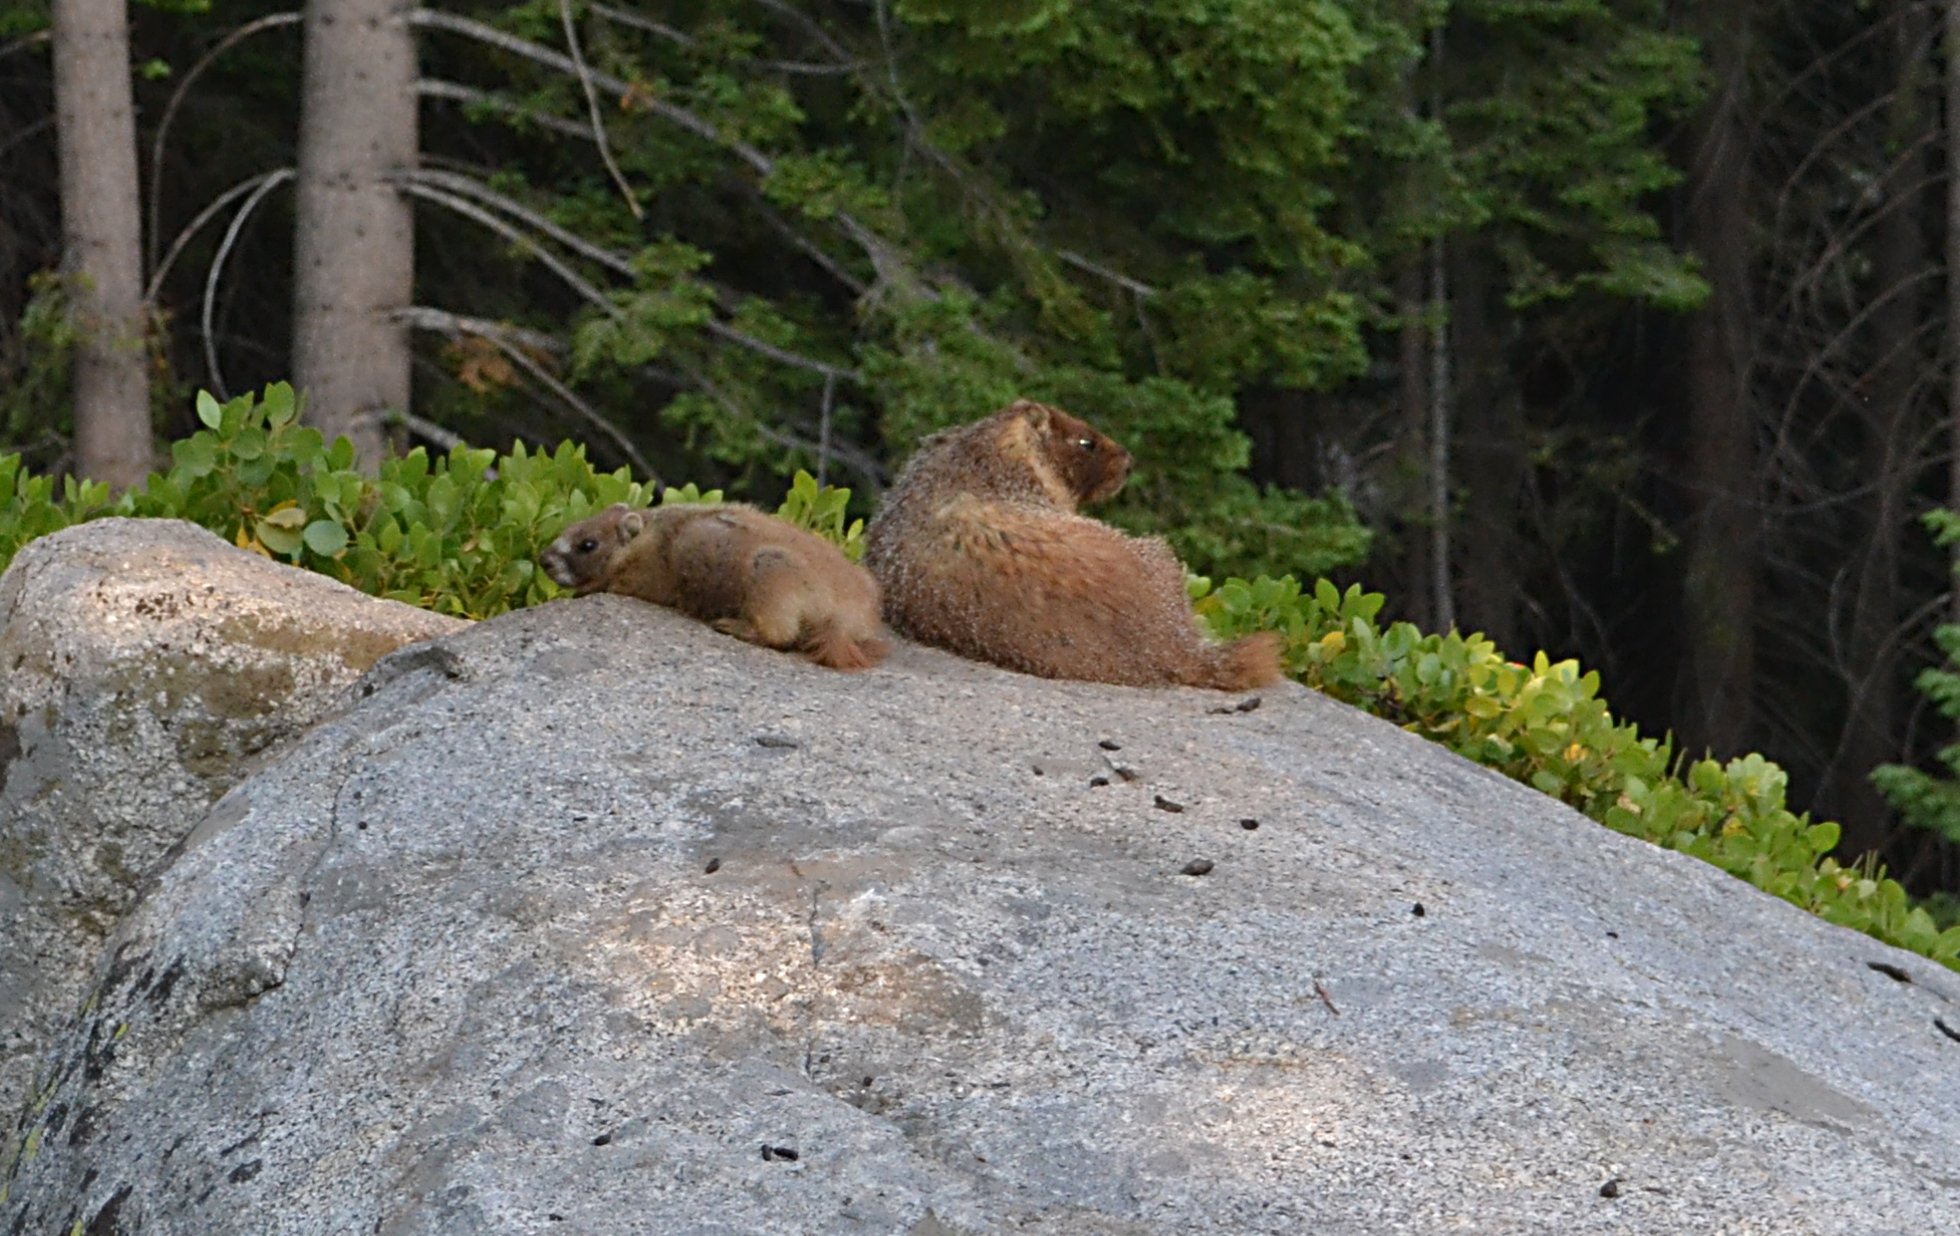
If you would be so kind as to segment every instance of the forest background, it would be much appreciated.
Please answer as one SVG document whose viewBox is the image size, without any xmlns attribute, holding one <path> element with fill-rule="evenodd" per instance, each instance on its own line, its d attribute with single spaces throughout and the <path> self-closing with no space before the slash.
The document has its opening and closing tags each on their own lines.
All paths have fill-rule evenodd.
<svg viewBox="0 0 1960 1236">
<path fill-rule="evenodd" d="M 371 458 L 405 443 L 586 441 L 595 462 L 774 502 L 798 467 L 852 489 L 864 514 L 920 435 L 1028 394 L 1070 407 L 1133 448 L 1140 470 L 1110 519 L 1170 536 L 1195 571 L 1362 580 L 1423 629 L 1481 630 L 1517 658 L 1541 649 L 1600 670 L 1615 711 L 1695 754 L 1761 751 L 1790 770 L 1793 800 L 1843 824 L 1842 854 L 1877 851 L 1916 893 L 1960 890 L 1956 848 L 1902 818 L 1870 779 L 1888 761 L 1933 768 L 1954 736 L 1938 678 L 1915 690 L 1959 612 L 1950 553 L 1926 520 L 1960 501 L 1960 122 L 1960 4 L 1911 0 L 1660 3 L 1643 0 L 734 0 L 490 3 L 0 0 L 0 446 L 37 468 L 131 484 L 195 424 L 192 391 L 228 395 L 289 376 L 307 390 L 309 417 Z M 1893 791 L 1924 824 L 1955 818 L 1949 789 L 1895 778 Z"/>
</svg>

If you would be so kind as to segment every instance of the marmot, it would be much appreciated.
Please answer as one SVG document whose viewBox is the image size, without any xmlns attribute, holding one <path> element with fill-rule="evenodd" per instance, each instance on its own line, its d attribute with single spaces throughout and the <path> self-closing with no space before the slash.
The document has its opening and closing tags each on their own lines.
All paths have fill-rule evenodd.
<svg viewBox="0 0 1960 1236">
<path fill-rule="evenodd" d="M 635 597 L 680 610 L 742 640 L 772 648 L 797 650 L 819 664 L 842 670 L 869 669 L 890 651 L 879 620 L 879 589 L 873 578 L 826 539 L 742 504 L 678 504 L 639 510 L 620 504 L 567 528 L 537 559 L 552 580 L 582 595 L 601 590 Z"/>
<path fill-rule="evenodd" d="M 1128 478 L 1132 458 L 1124 448 L 1080 419 L 1058 409 L 1023 399 L 978 422 L 930 436 L 903 470 L 866 532 L 865 563 L 884 590 L 886 620 L 901 633 L 953 652 L 1040 676 L 1139 686 L 1188 685 L 1235 691 L 1270 684 L 1281 677 L 1278 636 L 1263 632 L 1226 645 L 1213 642 L 1201 629 L 1189 603 L 1184 567 L 1162 539 L 1134 537 L 1076 512 L 1078 505 L 1114 495 Z"/>
</svg>

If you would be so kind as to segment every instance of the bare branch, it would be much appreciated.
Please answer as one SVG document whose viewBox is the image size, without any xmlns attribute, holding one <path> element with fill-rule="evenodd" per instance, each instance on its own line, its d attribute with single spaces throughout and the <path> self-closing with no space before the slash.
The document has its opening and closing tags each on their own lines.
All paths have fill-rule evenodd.
<svg viewBox="0 0 1960 1236">
<path fill-rule="evenodd" d="M 394 178 L 401 187 L 471 217 L 521 245 L 592 301 L 618 317 L 621 311 L 606 294 L 577 275 L 536 241 L 465 199 L 473 197 L 506 212 L 593 261 L 629 278 L 635 273 L 627 259 L 584 240 L 511 199 L 467 177 L 433 171 L 409 171 Z M 787 365 L 836 378 L 859 381 L 859 373 L 783 349 L 709 316 L 701 325 L 710 334 Z"/>
<path fill-rule="evenodd" d="M 492 230 L 531 254 L 588 302 L 615 317 L 621 316 L 621 312 L 606 293 L 579 275 L 531 236 L 458 194 L 424 182 L 425 173 L 409 172 L 392 177 L 399 190 L 443 206 Z"/>
<path fill-rule="evenodd" d="M 402 426 L 435 443 L 444 450 L 452 452 L 460 448 L 467 449 L 469 445 L 468 441 L 460 435 L 434 422 L 409 412 L 396 409 L 388 409 L 381 412 L 380 418 L 384 424 Z"/>
<path fill-rule="evenodd" d="M 557 335 L 425 306 L 410 306 L 391 312 L 392 319 L 416 329 L 445 334 L 453 338 L 468 335 L 491 340 L 503 340 L 515 345 L 550 354 L 562 354 L 567 348 L 565 341 Z"/>
<path fill-rule="evenodd" d="M 439 10 L 419 9 L 408 14 L 411 24 L 462 35 L 574 77 L 580 76 L 578 65 L 567 56 L 478 21 Z M 650 111 L 711 142 L 734 152 L 759 173 L 767 176 L 775 163 L 761 152 L 743 143 L 725 138 L 714 124 L 684 109 L 654 97 L 643 102 Z M 633 91 L 633 85 L 625 80 L 598 70 L 590 70 L 591 81 L 622 96 Z"/>
<path fill-rule="evenodd" d="M 207 273 L 202 304 L 201 323 L 206 360 L 214 392 L 220 400 L 230 398 L 218 364 L 213 328 L 213 322 L 216 291 L 223 266 L 245 223 L 264 197 L 294 174 L 290 168 L 267 175 L 245 201 L 227 228 Z"/>
<path fill-rule="evenodd" d="M 463 175 L 420 168 L 403 174 L 409 180 L 466 196 L 493 207 L 533 228 L 582 256 L 629 279 L 634 273 L 630 260 L 623 255 L 594 244 L 538 212 L 474 179 Z"/>
<path fill-rule="evenodd" d="M 1147 299 L 1158 295 L 1158 289 L 1096 262 L 1074 251 L 1063 250 L 1057 252 L 1057 257 L 1064 262 L 1092 274 L 1096 275 L 1141 298 Z"/>
<path fill-rule="evenodd" d="M 531 378 L 611 440 L 641 475 L 657 481 L 656 472 L 626 434 L 554 376 L 530 354 L 531 340 L 538 337 L 532 332 L 453 314 L 431 307 L 415 306 L 397 313 L 395 317 L 416 327 L 441 333 L 453 339 L 467 335 L 485 339 Z M 544 336 L 558 350 L 564 346 L 556 340 Z"/>
<path fill-rule="evenodd" d="M 441 80 L 422 79 L 417 88 L 425 96 L 492 108 L 536 124 L 540 127 L 588 141 L 594 140 L 591 128 L 569 122 L 548 113 L 542 113 L 496 94 Z M 868 290 L 868 284 L 852 274 L 814 242 L 799 232 L 751 185 L 747 185 L 753 210 L 786 241 L 857 296 L 862 297 Z"/>
<path fill-rule="evenodd" d="M 786 241 L 859 297 L 863 297 L 869 290 L 869 286 L 846 270 L 812 241 L 800 233 L 771 205 L 758 194 L 754 194 L 751 205 L 763 220 Z"/>
<path fill-rule="evenodd" d="M 29 33 L 0 46 L 0 60 L 13 54 L 31 47 L 50 42 L 52 33 L 51 28 Z"/>
<path fill-rule="evenodd" d="M 478 21 L 438 10 L 418 9 L 408 15 L 413 25 L 459 34 L 572 76 L 578 76 L 578 66 L 561 54 Z M 772 174 L 777 161 L 750 144 L 725 134 L 717 125 L 694 113 L 656 96 L 640 103 L 651 112 L 733 154 L 763 179 Z M 932 300 L 937 297 L 917 278 L 893 247 L 848 211 L 839 211 L 833 217 L 840 228 L 867 253 L 881 281 Z M 590 72 L 591 80 L 606 89 L 625 94 L 632 90 L 630 82 L 596 70 Z"/>
<path fill-rule="evenodd" d="M 699 47 L 699 40 L 683 31 L 635 13 L 602 4 L 592 4 L 587 7 L 594 14 L 612 22 L 658 36 L 689 49 Z M 828 76 L 845 75 L 858 71 L 863 65 L 858 61 L 814 63 L 766 59 L 758 59 L 750 62 L 758 68 L 793 75 Z"/>
<path fill-rule="evenodd" d="M 828 53 L 837 64 L 860 63 L 819 24 L 808 13 L 793 5 L 780 0 L 757 0 L 760 6 L 773 12 L 799 26 L 810 39 Z"/>
<path fill-rule="evenodd" d="M 714 401 L 733 420 L 750 424 L 763 439 L 775 445 L 806 454 L 816 454 L 819 446 L 804 438 L 769 425 L 744 408 L 704 373 L 682 360 L 682 371 L 676 372 L 645 365 L 646 371 L 679 388 L 697 389 Z M 831 452 L 839 461 L 857 473 L 864 483 L 864 492 L 874 497 L 884 492 L 886 472 L 874 457 L 851 444 L 833 442 Z"/>
<path fill-rule="evenodd" d="M 588 141 L 595 140 L 591 129 L 536 110 L 494 93 L 442 80 L 424 78 L 417 81 L 417 90 L 422 96 L 487 107 L 535 124 L 541 128 Z"/>
<path fill-rule="evenodd" d="M 685 47 L 692 48 L 698 46 L 698 40 L 685 32 L 645 16 L 597 3 L 587 5 L 590 12 L 609 21 L 661 37 Z"/>
<path fill-rule="evenodd" d="M 724 339 L 784 364 L 824 375 L 827 381 L 841 378 L 855 383 L 862 382 L 862 375 L 856 370 L 842 368 L 783 349 L 710 317 L 703 322 L 704 329 Z"/>
<path fill-rule="evenodd" d="M 5 155 L 17 146 L 22 145 L 55 127 L 55 117 L 51 114 L 32 123 L 21 126 L 8 136 L 5 141 L 0 141 L 0 155 Z"/>
<path fill-rule="evenodd" d="M 150 160 L 150 190 L 148 195 L 149 243 L 148 261 L 153 270 L 157 261 L 157 248 L 161 222 L 160 200 L 163 169 L 163 150 L 174 116 L 193 83 L 221 55 L 242 40 L 264 30 L 299 24 L 303 16 L 297 12 L 282 12 L 261 17 L 233 30 L 201 56 L 184 74 L 175 87 L 160 119 L 152 142 Z"/>
<path fill-rule="evenodd" d="M 560 0 L 559 9 L 568 50 L 588 105 L 593 135 L 601 160 L 614 181 L 635 220 L 644 219 L 644 214 L 611 151 L 606 135 L 596 91 L 578 39 L 571 9 L 571 0 Z"/>
<path fill-rule="evenodd" d="M 200 229 L 235 199 L 253 191 L 269 181 L 280 183 L 296 175 L 295 168 L 285 167 L 268 172 L 239 183 L 218 196 L 181 231 L 161 262 L 153 271 L 145 292 L 144 303 L 153 307 L 163 280 L 183 249 Z"/>
</svg>

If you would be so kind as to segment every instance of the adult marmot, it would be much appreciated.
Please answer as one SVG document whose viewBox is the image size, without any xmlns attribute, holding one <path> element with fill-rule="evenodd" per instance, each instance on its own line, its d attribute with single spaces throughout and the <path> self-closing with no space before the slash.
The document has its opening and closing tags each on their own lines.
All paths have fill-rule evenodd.
<svg viewBox="0 0 1960 1236">
<path fill-rule="evenodd" d="M 879 620 L 879 589 L 873 578 L 826 539 L 742 504 L 675 504 L 647 510 L 619 504 L 567 528 L 538 558 L 552 580 L 582 595 L 600 590 L 632 596 L 680 610 L 738 638 L 767 647 L 798 650 L 819 664 L 842 670 L 865 669 L 880 662 L 890 649 Z"/>
<path fill-rule="evenodd" d="M 865 563 L 884 590 L 885 618 L 902 633 L 966 656 L 1036 675 L 1138 686 L 1189 685 L 1236 691 L 1272 683 L 1281 676 L 1278 637 L 1267 632 L 1219 645 L 1202 632 L 1188 600 L 1183 567 L 1164 540 L 1131 536 L 1076 512 L 1079 504 L 1109 497 L 1122 488 L 1132 463 L 1127 450 L 1080 419 L 1058 409 L 1023 399 L 983 420 L 928 437 L 901 474 L 867 529 Z"/>
</svg>

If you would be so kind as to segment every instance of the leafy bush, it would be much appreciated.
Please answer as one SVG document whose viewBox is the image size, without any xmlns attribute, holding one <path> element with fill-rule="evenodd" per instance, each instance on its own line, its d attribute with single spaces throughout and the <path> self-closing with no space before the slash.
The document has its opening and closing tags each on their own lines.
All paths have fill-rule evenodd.
<svg viewBox="0 0 1960 1236">
<path fill-rule="evenodd" d="M 807 472 L 797 471 L 791 488 L 776 514 L 790 523 L 823 536 L 840 546 L 850 560 L 859 562 L 864 551 L 863 533 L 865 520 L 848 520 L 847 512 L 851 491 L 847 488 L 820 486 Z"/>
<path fill-rule="evenodd" d="M 1668 740 L 1641 736 L 1635 726 L 1616 721 L 1598 694 L 1598 675 L 1538 654 L 1529 666 L 1508 660 L 1482 636 L 1426 635 L 1404 621 L 1383 628 L 1375 621 L 1384 599 L 1353 586 L 1344 593 L 1323 579 L 1308 593 L 1290 577 L 1192 584 L 1198 610 L 1222 638 L 1264 629 L 1283 633 L 1287 670 L 1307 685 L 1379 715 L 1561 800 L 1618 831 L 1693 855 L 1824 918 L 1960 968 L 1960 925 L 1944 930 L 1870 859 L 1846 867 L 1827 855 L 1840 838 L 1836 823 L 1816 823 L 1786 807 L 1787 778 L 1779 767 L 1755 754 L 1727 762 L 1678 760 Z"/>
<path fill-rule="evenodd" d="M 318 431 L 301 424 L 293 388 L 283 382 L 222 404 L 206 393 L 196 401 L 201 431 L 172 445 L 172 467 L 116 500 L 105 487 L 66 479 L 57 497 L 53 480 L 25 472 L 19 456 L 0 456 L 0 571 L 27 540 L 102 514 L 171 517 L 197 522 L 245 549 L 326 574 L 369 593 L 460 616 L 480 619 L 557 596 L 560 590 L 535 566 L 535 554 L 568 524 L 620 501 L 643 507 L 653 501 L 652 487 L 633 481 L 626 470 L 600 474 L 586 461 L 583 448 L 566 442 L 549 454 L 530 453 L 519 443 L 507 454 L 460 447 L 436 457 L 419 448 L 385 462 L 373 477 L 355 469 L 351 445 L 343 439 L 328 446 Z M 799 472 L 779 514 L 839 543 L 853 559 L 861 554 L 863 522 L 846 520 L 849 490 L 823 487 Z M 720 502 L 722 493 L 689 486 L 666 489 L 664 502 Z"/>
<path fill-rule="evenodd" d="M 196 407 L 203 429 L 172 447 L 173 466 L 121 500 L 116 513 L 184 518 L 214 530 L 243 548 L 324 573 L 371 594 L 477 619 L 556 595 L 555 586 L 537 570 L 532 557 L 564 524 L 617 501 L 646 504 L 651 494 L 624 472 L 595 473 L 579 448 L 566 443 L 551 455 L 528 453 L 520 443 L 508 454 L 460 447 L 435 458 L 420 448 L 386 461 L 374 477 L 355 469 L 351 445 L 343 439 L 328 446 L 316 429 L 298 423 L 298 405 L 290 385 L 269 386 L 259 401 L 246 394 L 223 404 L 202 393 Z"/>
<path fill-rule="evenodd" d="M 1906 765 L 1888 764 L 1875 769 L 1870 778 L 1907 824 L 1939 835 L 1951 844 L 1960 844 L 1960 745 L 1952 743 L 1937 752 L 1937 759 L 1948 775 L 1940 777 Z M 1960 720 L 1960 625 L 1945 624 L 1935 630 L 1935 639 L 1944 656 L 1946 665 L 1922 670 L 1914 683 L 1948 721 Z M 1960 538 L 1960 514 L 1939 508 L 1923 517 L 1938 546 L 1950 549 Z"/>
<path fill-rule="evenodd" d="M 20 454 L 0 455 L 0 571 L 4 569 L 20 546 L 35 538 L 110 511 L 112 500 L 107 486 L 66 477 L 62 481 L 58 498 L 54 478 L 27 473 Z"/>
</svg>

